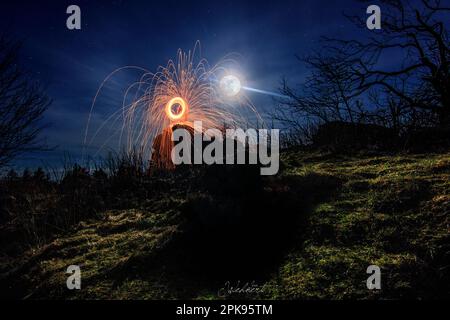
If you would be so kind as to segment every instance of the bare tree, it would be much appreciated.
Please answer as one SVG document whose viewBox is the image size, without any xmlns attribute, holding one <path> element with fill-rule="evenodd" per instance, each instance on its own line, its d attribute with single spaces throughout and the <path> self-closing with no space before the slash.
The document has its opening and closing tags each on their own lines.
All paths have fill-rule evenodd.
<svg viewBox="0 0 450 320">
<path fill-rule="evenodd" d="M 303 58 L 297 58 L 309 68 L 310 73 L 300 88 L 294 90 L 286 80 L 282 80 L 280 91 L 286 98 L 277 99 L 278 105 L 272 115 L 274 119 L 285 124 L 306 141 L 310 140 L 319 124 L 335 121 L 358 123 L 367 118 L 367 113 L 364 109 L 362 100 L 360 96 L 359 80 L 352 70 L 352 63 L 347 60 L 345 56 L 337 55 L 333 56 L 320 53 L 315 53 Z"/>
<path fill-rule="evenodd" d="M 450 121 L 450 36 L 443 21 L 449 18 L 450 7 L 444 7 L 439 0 L 422 0 L 420 5 L 414 6 L 407 1 L 397 0 L 381 0 L 382 6 L 382 29 L 372 33 L 371 37 L 364 41 L 355 40 L 325 39 L 328 44 L 326 49 L 329 54 L 345 56 L 353 65 L 351 75 L 360 79 L 358 88 L 361 92 L 375 88 L 381 88 L 395 95 L 414 108 L 429 111 L 437 116 L 441 124 L 448 125 Z M 380 64 L 381 58 L 385 61 L 394 51 L 400 56 L 402 61 L 395 67 Z M 361 28 L 366 28 L 366 21 L 359 16 L 348 16 L 348 18 Z"/>
<path fill-rule="evenodd" d="M 393 130 L 397 136 L 402 136 L 407 133 L 418 128 L 430 127 L 437 123 L 437 116 L 428 110 L 419 108 L 412 107 L 408 101 L 386 89 L 380 90 L 372 90 L 369 94 L 369 99 L 372 109 L 366 122 L 376 124 L 393 129 Z"/>
<path fill-rule="evenodd" d="M 27 152 L 45 149 L 44 144 L 37 139 L 43 128 L 42 119 L 43 114 L 50 104 L 50 100 L 45 94 L 40 86 L 31 80 L 29 76 L 19 68 L 18 56 L 20 44 L 9 40 L 4 37 L 0 37 L 0 167 L 7 165 L 12 160 L 21 154 Z"/>
<path fill-rule="evenodd" d="M 391 128 L 399 135 L 413 129 L 438 124 L 450 126 L 450 34 L 443 21 L 449 18 L 450 9 L 442 5 L 440 0 L 421 0 L 413 5 L 407 1 L 399 0 L 381 0 L 382 14 L 382 29 L 367 32 L 365 16 L 347 16 L 351 21 L 364 30 L 369 37 L 362 40 L 351 39 L 347 40 L 323 37 L 321 51 L 301 60 L 311 70 L 305 82 L 298 88 L 293 88 L 284 79 L 280 92 L 288 98 L 279 100 L 278 106 L 272 115 L 274 119 L 285 124 L 295 132 L 308 140 L 319 124 L 334 121 L 377 124 Z M 359 0 L 367 4 L 371 1 Z"/>
</svg>

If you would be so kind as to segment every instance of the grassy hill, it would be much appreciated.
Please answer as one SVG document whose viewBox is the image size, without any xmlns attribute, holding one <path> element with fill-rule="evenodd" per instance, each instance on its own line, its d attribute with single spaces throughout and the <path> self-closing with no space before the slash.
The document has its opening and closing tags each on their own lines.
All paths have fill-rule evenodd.
<svg viewBox="0 0 450 320">
<path fill-rule="evenodd" d="M 45 244 L 31 248 L 19 256 L 3 256 L 0 267 L 2 295 L 21 298 L 84 299 L 214 299 L 227 280 L 232 284 L 252 282 L 259 286 L 258 293 L 229 295 L 231 298 L 308 299 L 333 299 L 350 298 L 373 299 L 450 297 L 450 239 L 449 228 L 450 206 L 450 154 L 340 156 L 322 153 L 291 152 L 282 154 L 282 171 L 277 177 L 266 177 L 259 181 L 256 191 L 238 179 L 237 191 L 230 191 L 226 176 L 211 175 L 220 188 L 216 190 L 206 183 L 197 188 L 175 181 L 167 182 L 171 187 L 136 206 L 130 205 L 128 209 L 107 210 L 96 217 L 85 220 Z M 70 291 L 66 287 L 66 268 L 73 264 L 80 265 L 82 274 L 82 289 Z M 372 291 L 366 288 L 366 268 L 373 264 L 380 266 L 382 290 Z M 207 181 L 204 175 L 199 182 Z"/>
</svg>

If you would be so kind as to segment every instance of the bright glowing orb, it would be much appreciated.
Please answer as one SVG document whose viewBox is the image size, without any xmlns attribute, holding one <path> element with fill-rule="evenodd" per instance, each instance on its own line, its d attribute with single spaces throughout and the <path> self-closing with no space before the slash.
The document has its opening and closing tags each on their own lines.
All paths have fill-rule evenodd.
<svg viewBox="0 0 450 320">
<path fill-rule="evenodd" d="M 232 75 L 228 75 L 223 77 L 220 81 L 220 87 L 227 96 L 232 97 L 236 96 L 240 91 L 241 89 L 241 83 L 239 79 L 236 76 Z"/>
<path fill-rule="evenodd" d="M 165 112 L 169 119 L 172 121 L 180 120 L 185 114 L 187 110 L 187 105 L 183 98 L 179 97 L 173 97 L 166 105 Z"/>
</svg>

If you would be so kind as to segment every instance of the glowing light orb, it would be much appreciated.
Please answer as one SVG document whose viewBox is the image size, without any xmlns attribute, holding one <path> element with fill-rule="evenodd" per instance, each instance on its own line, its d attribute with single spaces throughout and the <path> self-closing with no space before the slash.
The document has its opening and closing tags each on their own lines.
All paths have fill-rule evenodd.
<svg viewBox="0 0 450 320">
<path fill-rule="evenodd" d="M 166 105 L 165 112 L 169 119 L 172 121 L 181 120 L 179 119 L 183 118 L 187 110 L 187 105 L 184 99 L 180 97 L 173 97 Z"/>
<path fill-rule="evenodd" d="M 226 96 L 233 97 L 237 95 L 240 92 L 241 88 L 241 83 L 239 79 L 236 76 L 232 75 L 228 75 L 223 77 L 220 81 L 220 87 L 225 94 Z"/>
</svg>

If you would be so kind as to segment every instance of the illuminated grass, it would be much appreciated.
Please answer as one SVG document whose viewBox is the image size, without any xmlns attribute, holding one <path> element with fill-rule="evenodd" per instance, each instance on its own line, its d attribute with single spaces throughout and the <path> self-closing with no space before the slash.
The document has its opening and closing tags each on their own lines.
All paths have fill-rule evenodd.
<svg viewBox="0 0 450 320">
<path fill-rule="evenodd" d="M 297 197 L 314 199 L 308 208 L 298 208 L 298 215 L 304 215 L 305 219 L 283 256 L 263 282 L 265 294 L 246 298 L 299 299 L 329 299 L 420 298 L 443 297 L 448 295 L 449 272 L 448 257 L 450 202 L 450 154 L 341 157 L 317 153 L 289 153 L 283 155 L 283 171 L 281 179 L 290 188 L 295 181 L 309 185 Z M 190 199 L 178 198 L 154 200 L 149 208 L 104 212 L 101 219 L 82 222 L 76 229 L 38 250 L 28 252 L 25 256 L 10 264 L 25 265 L 14 274 L 15 281 L 23 286 L 29 298 L 158 299 L 215 299 L 219 284 L 203 282 L 180 273 L 176 266 L 180 264 L 179 252 L 167 245 L 178 235 L 184 202 Z M 82 268 L 82 291 L 68 291 L 65 286 L 66 277 L 65 270 L 70 264 L 79 264 Z M 372 264 L 380 265 L 382 272 L 382 290 L 377 292 L 366 289 L 366 268 Z M 327 187 L 334 178 L 342 182 L 328 197 L 316 197 L 318 189 Z M 283 212 L 276 212 L 273 219 L 281 219 Z"/>
</svg>

